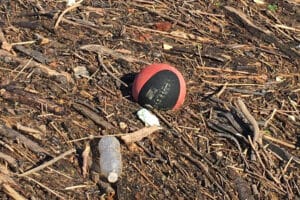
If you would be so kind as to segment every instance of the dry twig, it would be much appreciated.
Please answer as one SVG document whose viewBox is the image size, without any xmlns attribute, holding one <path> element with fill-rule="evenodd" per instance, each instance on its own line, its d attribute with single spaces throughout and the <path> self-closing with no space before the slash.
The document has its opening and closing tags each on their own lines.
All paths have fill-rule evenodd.
<svg viewBox="0 0 300 200">
<path fill-rule="evenodd" d="M 107 67 L 104 63 L 102 57 L 100 56 L 102 55 L 98 53 L 98 59 L 100 63 L 100 64 L 108 74 L 114 78 L 116 80 L 126 87 L 128 87 L 128 85 L 123 81 L 114 75 Z"/>
<path fill-rule="evenodd" d="M 41 152 L 50 155 L 47 150 L 43 148 L 35 142 L 29 139 L 17 131 L 8 127 L 4 125 L 0 125 L 0 135 L 1 135 L 10 139 L 17 140 L 26 146 L 31 150 L 38 153 Z"/>
<path fill-rule="evenodd" d="M 3 187 L 3 191 L 9 196 L 13 199 L 16 200 L 26 200 L 26 198 L 22 195 L 20 194 L 13 188 L 8 184 L 3 184 L 2 187 Z"/>
<path fill-rule="evenodd" d="M 259 129 L 257 121 L 255 119 L 251 114 L 242 100 L 242 99 L 239 98 L 237 101 L 237 104 L 240 110 L 244 115 L 249 122 L 252 126 L 254 130 L 253 131 L 253 141 L 255 147 L 257 142 L 260 145 L 262 145 L 262 138 Z"/>
<path fill-rule="evenodd" d="M 80 4 L 84 1 L 82 0 L 80 0 L 73 5 L 65 9 L 59 16 L 55 24 L 54 29 L 58 29 L 57 28 L 63 17 L 66 13 L 80 6 L 82 5 Z"/>
<path fill-rule="evenodd" d="M 85 106 L 81 105 L 82 104 L 73 103 L 72 106 L 76 111 L 80 113 L 86 117 L 87 117 L 97 124 L 98 125 L 99 125 L 106 129 L 113 129 L 113 126 L 109 123 L 102 117 L 100 116 L 96 113 L 90 109 Z"/>
<path fill-rule="evenodd" d="M 225 6 L 224 8 L 227 14 L 228 14 L 234 18 L 237 22 L 246 28 L 246 30 L 254 36 L 261 38 L 266 42 L 269 43 L 274 43 L 280 50 L 291 58 L 295 59 L 299 59 L 300 58 L 300 54 L 281 42 L 268 30 L 263 29 L 257 26 L 251 21 L 248 18 L 244 13 L 234 8 L 229 6 Z"/>
<path fill-rule="evenodd" d="M 149 64 L 149 63 L 133 57 L 128 55 L 124 55 L 109 48 L 101 45 L 85 45 L 80 47 L 81 50 L 91 51 L 97 53 L 101 55 L 110 55 L 116 59 L 121 59 L 126 61 L 130 63 L 136 62 L 139 63 Z"/>
<path fill-rule="evenodd" d="M 75 149 L 71 149 L 58 156 L 47 162 L 46 162 L 41 165 L 37 167 L 27 171 L 23 173 L 18 175 L 20 177 L 22 177 L 27 176 L 31 174 L 39 171 L 53 164 L 61 159 L 65 158 L 64 157 L 73 153 L 77 151 Z"/>
<path fill-rule="evenodd" d="M 53 194 L 57 197 L 61 199 L 65 199 L 63 196 L 58 193 L 47 186 L 32 178 L 28 177 L 25 177 L 30 181 L 31 181 L 35 183 L 46 190 Z"/>
<path fill-rule="evenodd" d="M 7 163 L 13 167 L 17 167 L 18 165 L 16 159 L 12 157 L 11 156 L 4 153 L 0 152 L 0 159 L 2 159 L 6 161 Z"/>
</svg>

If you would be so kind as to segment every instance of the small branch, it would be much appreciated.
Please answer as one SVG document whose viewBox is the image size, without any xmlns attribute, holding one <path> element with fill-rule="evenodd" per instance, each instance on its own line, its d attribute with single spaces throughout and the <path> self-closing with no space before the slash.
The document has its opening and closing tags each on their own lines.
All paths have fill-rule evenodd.
<svg viewBox="0 0 300 200">
<path fill-rule="evenodd" d="M 113 126 L 102 117 L 100 116 L 96 113 L 90 109 L 85 106 L 81 105 L 82 104 L 73 103 L 72 106 L 76 111 L 80 113 L 84 116 L 90 119 L 98 125 L 99 125 L 106 129 L 113 129 Z"/>
<path fill-rule="evenodd" d="M 123 55 L 122 53 L 116 52 L 116 51 L 104 46 L 100 45 L 96 45 L 90 44 L 92 45 L 85 45 L 80 47 L 81 50 L 91 51 L 101 55 L 109 55 L 116 59 L 121 59 L 126 61 L 130 63 L 138 63 L 149 64 L 149 63 L 128 55 Z"/>
<path fill-rule="evenodd" d="M 100 64 L 109 75 L 122 84 L 126 87 L 128 87 L 128 85 L 113 74 L 107 67 L 104 63 L 102 58 L 100 54 L 98 52 L 98 59 L 100 63 Z"/>
<path fill-rule="evenodd" d="M 20 65 L 24 65 L 24 66 L 28 63 L 29 63 L 27 67 L 28 68 L 37 68 L 41 70 L 41 71 L 49 76 L 54 76 L 58 77 L 59 76 L 63 76 L 67 82 L 74 82 L 74 80 L 72 79 L 70 74 L 66 72 L 59 72 L 55 70 L 51 69 L 47 66 L 39 63 L 33 60 L 32 59 L 30 63 L 29 60 L 30 59 L 25 59 L 18 56 L 12 54 L 4 50 L 0 49 L 0 57 L 5 57 L 9 58 L 14 61 L 19 63 Z"/>
<path fill-rule="evenodd" d="M 255 147 L 256 147 L 256 143 L 260 144 L 261 146 L 262 142 L 262 138 L 260 133 L 258 124 L 254 117 L 251 114 L 242 100 L 240 98 L 237 100 L 237 104 L 240 110 L 249 122 L 253 127 L 253 142 Z"/>
<path fill-rule="evenodd" d="M 188 24 L 173 18 L 168 15 L 163 14 L 155 10 L 153 10 L 144 6 L 133 3 L 129 3 L 129 4 L 138 8 L 142 10 L 144 10 L 157 15 L 167 20 L 171 21 L 180 25 L 186 28 L 190 28 L 191 26 L 191 24 Z"/>
<path fill-rule="evenodd" d="M 39 166 L 23 173 L 18 175 L 20 177 L 28 176 L 28 175 L 39 171 L 53 164 L 66 156 L 71 154 L 77 151 L 75 149 L 71 149 L 58 156 L 47 162 L 46 162 Z"/>
<path fill-rule="evenodd" d="M 54 29 L 58 29 L 56 28 L 60 25 L 59 24 L 62 20 L 64 15 L 68 12 L 80 6 L 81 6 L 81 2 L 83 2 L 83 0 L 79 0 L 81 1 L 76 2 L 74 5 L 67 8 L 60 14 L 55 24 Z"/>
<path fill-rule="evenodd" d="M 50 155 L 48 151 L 42 147 L 40 146 L 35 142 L 26 137 L 17 131 L 8 127 L 4 126 L 5 125 L 0 125 L 0 135 L 9 139 L 21 141 L 19 142 L 23 144 L 31 150 L 37 153 L 41 152 L 46 154 Z"/>
<path fill-rule="evenodd" d="M 45 185 L 34 179 L 29 177 L 26 177 L 27 179 L 35 183 L 41 187 L 48 191 L 56 196 L 61 199 L 65 199 L 65 198 L 56 192 Z"/>
<path fill-rule="evenodd" d="M 277 111 L 277 109 L 275 108 L 272 113 L 270 117 L 266 120 L 264 124 L 264 128 L 266 128 L 269 123 L 274 117 Z"/>
<path fill-rule="evenodd" d="M 0 94 L 1 97 L 6 100 L 14 102 L 18 102 L 40 110 L 42 105 L 42 107 L 46 108 L 46 111 L 52 112 L 58 115 L 61 115 L 66 114 L 67 111 L 64 107 L 57 104 L 45 98 L 44 98 L 40 95 L 31 93 L 24 90 L 20 89 L 13 85 L 9 85 L 4 88 L 6 90 L 3 90 Z"/>
<path fill-rule="evenodd" d="M 249 143 L 252 148 L 253 151 L 250 153 L 252 153 L 251 158 L 251 160 L 255 160 L 256 159 L 257 156 L 258 158 L 258 159 L 264 170 L 265 172 L 266 168 L 263 162 L 262 161 L 262 160 L 256 148 L 255 147 L 253 142 L 250 136 L 248 134 L 248 137 Z M 255 155 L 253 153 L 254 151 Z M 256 154 L 256 157 L 255 156 Z"/>
<path fill-rule="evenodd" d="M 41 131 L 25 126 L 24 126 L 19 123 L 17 123 L 16 128 L 21 131 L 25 132 L 33 136 L 33 137 L 37 139 L 42 140 L 42 135 L 44 135 Z"/>
<path fill-rule="evenodd" d="M 23 67 L 20 71 L 19 70 L 16 76 L 15 76 L 13 80 L 16 80 L 20 74 L 22 74 L 27 67 L 30 63 L 32 60 L 32 58 L 29 60 L 28 61 Z"/>
<path fill-rule="evenodd" d="M 7 184 L 3 184 L 2 187 L 3 187 L 3 191 L 9 196 L 13 199 L 16 200 L 26 200 L 26 198 L 20 194 L 14 189 L 11 186 Z"/>
<path fill-rule="evenodd" d="M 284 146 L 289 147 L 287 148 L 295 149 L 297 148 L 295 144 L 293 144 L 277 139 L 269 135 L 265 134 L 262 133 L 263 138 L 265 139 L 281 145 Z"/>
<path fill-rule="evenodd" d="M 159 187 L 154 184 L 145 173 L 140 170 L 134 163 L 131 163 L 131 164 L 142 176 L 148 183 L 149 181 L 149 185 L 150 184 L 158 191 L 160 191 Z"/>
<path fill-rule="evenodd" d="M 276 45 L 280 50 L 282 52 L 288 56 L 292 59 L 298 59 L 300 58 L 300 54 L 296 51 L 292 49 L 287 45 L 283 43 L 272 34 L 269 30 L 263 29 L 257 26 L 241 11 L 229 6 L 224 6 L 224 8 L 226 12 L 225 13 L 233 18 L 238 24 L 246 29 L 249 33 L 255 37 L 259 38 L 266 42 L 270 44 L 272 43 Z"/>
<path fill-rule="evenodd" d="M 11 166 L 16 168 L 18 165 L 16 159 L 4 153 L 0 152 L 0 159 L 2 159 L 6 161 L 10 166 L 11 164 Z"/>
<path fill-rule="evenodd" d="M 180 154 L 189 160 L 193 163 L 205 174 L 209 181 L 215 185 L 225 196 L 226 194 L 226 193 L 216 180 L 210 173 L 208 167 L 203 164 L 200 160 L 195 159 L 191 156 L 187 154 L 183 153 L 180 152 Z"/>
</svg>

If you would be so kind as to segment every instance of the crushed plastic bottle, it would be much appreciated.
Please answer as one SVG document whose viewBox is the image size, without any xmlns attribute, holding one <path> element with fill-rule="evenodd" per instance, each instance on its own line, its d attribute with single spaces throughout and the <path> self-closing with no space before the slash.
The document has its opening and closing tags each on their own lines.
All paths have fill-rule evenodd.
<svg viewBox="0 0 300 200">
<path fill-rule="evenodd" d="M 116 137 L 112 136 L 105 136 L 99 141 L 98 145 L 100 156 L 100 168 L 101 174 L 105 176 L 111 184 L 117 181 L 122 171 L 122 160 L 120 150 L 120 143 Z"/>
</svg>

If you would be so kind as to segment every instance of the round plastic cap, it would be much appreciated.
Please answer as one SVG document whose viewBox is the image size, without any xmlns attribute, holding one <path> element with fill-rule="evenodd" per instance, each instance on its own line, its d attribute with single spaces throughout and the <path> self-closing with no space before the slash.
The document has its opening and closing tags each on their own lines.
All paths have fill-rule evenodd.
<svg viewBox="0 0 300 200">
<path fill-rule="evenodd" d="M 118 174 L 114 172 L 110 172 L 108 176 L 108 181 L 111 183 L 113 183 L 117 181 L 118 179 Z"/>
</svg>

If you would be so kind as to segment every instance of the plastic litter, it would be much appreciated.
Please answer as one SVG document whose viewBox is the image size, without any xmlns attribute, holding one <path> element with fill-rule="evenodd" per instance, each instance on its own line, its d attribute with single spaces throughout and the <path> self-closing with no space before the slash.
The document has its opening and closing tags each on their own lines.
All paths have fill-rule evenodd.
<svg viewBox="0 0 300 200">
<path fill-rule="evenodd" d="M 75 4 L 77 2 L 74 0 L 66 0 L 67 4 L 67 6 L 71 6 Z"/>
<path fill-rule="evenodd" d="M 142 120 L 144 122 L 145 126 L 160 126 L 159 119 L 153 114 L 148 110 L 144 108 L 140 109 L 137 113 L 137 114 L 140 120 Z"/>
<path fill-rule="evenodd" d="M 100 156 L 100 168 L 101 174 L 105 176 L 111 184 L 117 181 L 122 171 L 122 160 L 120 150 L 120 143 L 116 137 L 112 136 L 105 136 L 99 141 L 98 145 Z"/>
</svg>

